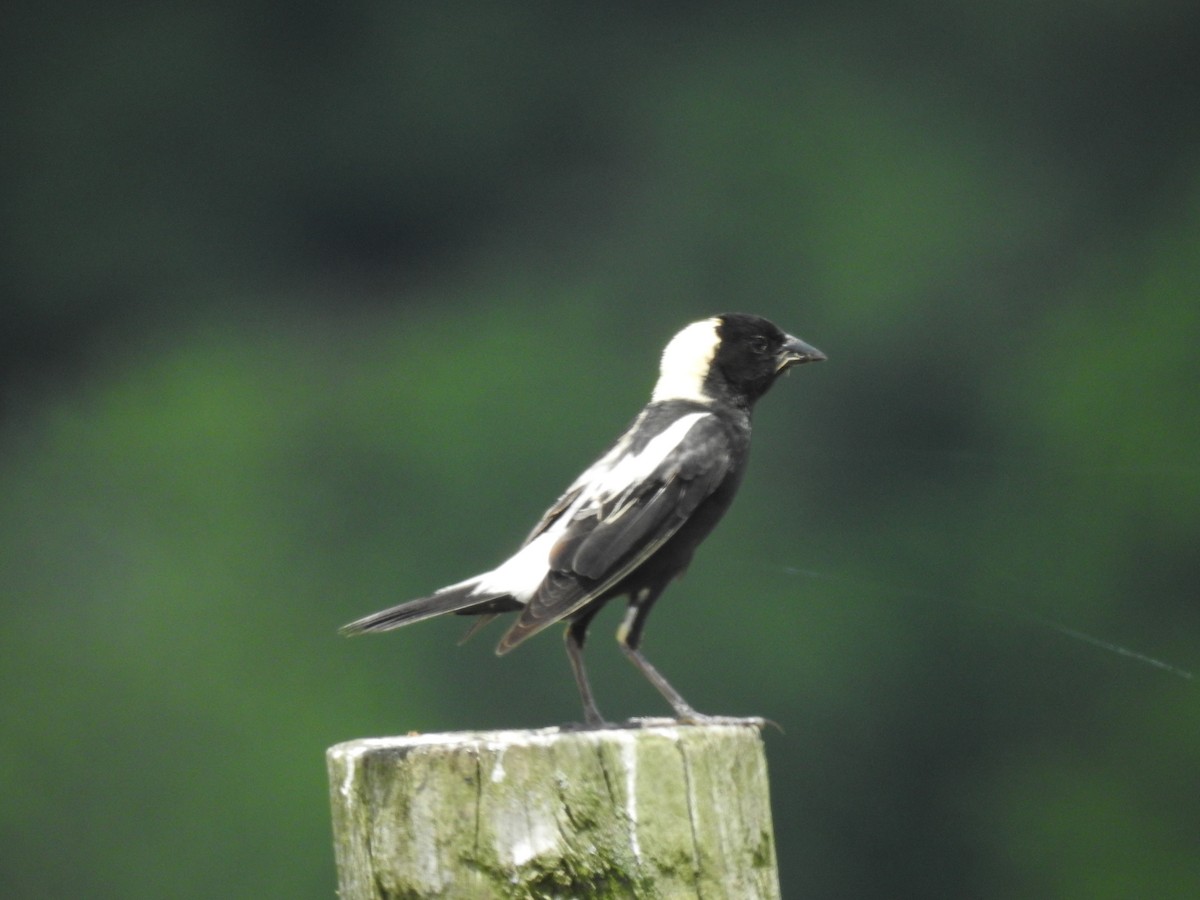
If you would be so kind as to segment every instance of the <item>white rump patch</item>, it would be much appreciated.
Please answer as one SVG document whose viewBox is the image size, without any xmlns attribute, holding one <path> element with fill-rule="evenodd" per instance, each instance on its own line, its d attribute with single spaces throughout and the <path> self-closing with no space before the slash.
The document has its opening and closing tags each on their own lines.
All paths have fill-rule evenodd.
<svg viewBox="0 0 1200 900">
<path fill-rule="evenodd" d="M 660 376 L 652 394 L 652 401 L 687 400 L 708 404 L 713 399 L 704 392 L 703 386 L 720 341 L 718 330 L 720 320 L 714 317 L 691 324 L 679 332 L 668 344 L 663 353 L 660 366 Z"/>
<path fill-rule="evenodd" d="M 471 580 L 478 582 L 472 593 L 481 595 L 490 594 L 509 594 L 522 603 L 527 603 L 549 572 L 549 556 L 552 548 L 562 534 L 569 521 L 568 515 L 564 515 L 551 528 L 544 532 L 495 569 Z"/>
</svg>

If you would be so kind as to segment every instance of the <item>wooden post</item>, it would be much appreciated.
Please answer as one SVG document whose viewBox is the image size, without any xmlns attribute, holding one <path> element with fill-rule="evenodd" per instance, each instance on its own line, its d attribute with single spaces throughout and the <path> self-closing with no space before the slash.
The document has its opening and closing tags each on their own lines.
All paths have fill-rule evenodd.
<svg viewBox="0 0 1200 900">
<path fill-rule="evenodd" d="M 760 720 L 727 720 L 719 724 L 683 725 L 670 720 L 647 720 L 635 726 L 604 729 L 472 732 L 356 740 L 331 747 L 327 753 L 340 893 L 343 900 L 377 900 L 401 898 L 696 898 L 780 898 Z"/>
</svg>

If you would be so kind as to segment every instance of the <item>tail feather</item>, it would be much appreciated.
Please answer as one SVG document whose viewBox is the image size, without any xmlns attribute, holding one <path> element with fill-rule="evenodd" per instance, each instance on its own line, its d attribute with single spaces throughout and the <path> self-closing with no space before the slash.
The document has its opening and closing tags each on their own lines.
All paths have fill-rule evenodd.
<svg viewBox="0 0 1200 900">
<path fill-rule="evenodd" d="M 444 589 L 430 596 L 409 601 L 387 609 L 379 611 L 342 626 L 340 630 L 345 635 L 387 631 L 447 613 L 459 613 L 470 614 L 472 607 L 481 607 L 478 613 L 483 614 L 497 610 L 497 606 L 504 608 L 510 599 L 507 595 L 491 593 L 472 593 L 477 583 L 472 581 Z"/>
</svg>

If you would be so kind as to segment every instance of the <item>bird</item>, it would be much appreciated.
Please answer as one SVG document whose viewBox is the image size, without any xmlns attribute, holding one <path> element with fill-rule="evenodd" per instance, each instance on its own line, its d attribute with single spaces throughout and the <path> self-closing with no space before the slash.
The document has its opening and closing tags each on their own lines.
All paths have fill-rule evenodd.
<svg viewBox="0 0 1200 900">
<path fill-rule="evenodd" d="M 697 724 L 719 718 L 698 713 L 643 655 L 641 645 L 648 613 L 665 588 L 686 570 L 696 549 L 727 510 L 741 482 L 750 450 L 752 409 L 778 378 L 796 365 L 826 360 L 825 354 L 762 317 L 741 313 L 725 313 L 688 324 L 666 344 L 650 401 L 604 454 L 585 470 L 547 510 L 514 554 L 495 568 L 413 600 L 365 616 L 342 627 L 346 635 L 388 631 L 446 613 L 479 617 L 463 637 L 464 641 L 501 614 L 517 614 L 495 650 L 501 656 L 555 623 L 564 622 L 567 655 L 589 727 L 604 727 L 584 666 L 583 653 L 589 623 L 609 600 L 624 596 L 629 603 L 616 635 L 621 650 L 672 707 L 679 722 Z"/>
</svg>

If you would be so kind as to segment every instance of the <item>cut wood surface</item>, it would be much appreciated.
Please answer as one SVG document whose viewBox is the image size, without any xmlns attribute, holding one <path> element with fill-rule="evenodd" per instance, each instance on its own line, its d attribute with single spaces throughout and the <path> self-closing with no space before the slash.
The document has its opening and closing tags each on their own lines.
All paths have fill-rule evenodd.
<svg viewBox="0 0 1200 900">
<path fill-rule="evenodd" d="M 779 890 L 760 720 L 729 720 L 690 726 L 667 720 L 646 720 L 630 727 L 446 733 L 356 740 L 334 746 L 327 752 L 340 891 L 343 900 L 387 898 L 586 898 L 627 897 L 779 898 Z"/>
</svg>

